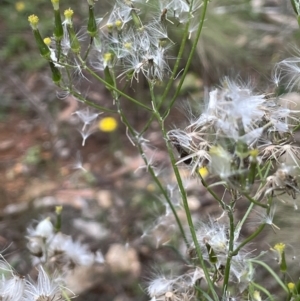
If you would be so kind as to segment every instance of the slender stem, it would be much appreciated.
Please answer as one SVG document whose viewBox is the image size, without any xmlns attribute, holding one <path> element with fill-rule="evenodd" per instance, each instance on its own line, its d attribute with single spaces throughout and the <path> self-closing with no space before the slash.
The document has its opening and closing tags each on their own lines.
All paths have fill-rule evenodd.
<svg viewBox="0 0 300 301">
<path fill-rule="evenodd" d="M 100 111 L 112 113 L 117 113 L 117 111 L 106 108 L 96 104 L 84 98 L 81 94 L 77 92 L 72 90 L 70 93 L 85 104 L 89 106 L 99 110 Z"/>
<path fill-rule="evenodd" d="M 254 263 L 258 264 L 262 266 L 268 271 L 269 271 L 269 272 L 277 282 L 283 289 L 288 295 L 289 293 L 289 291 L 287 287 L 281 280 L 278 276 L 273 270 L 272 268 L 271 268 L 265 263 L 261 261 L 253 259 L 250 259 L 251 262 Z"/>
<path fill-rule="evenodd" d="M 188 240 L 187 238 L 181 222 L 179 218 L 176 210 L 173 204 L 166 191 L 163 187 L 161 183 L 155 174 L 155 173 L 152 167 L 148 162 L 146 158 L 142 148 L 140 144 L 138 144 L 138 148 L 141 155 L 144 161 L 148 168 L 148 170 L 150 173 L 155 182 L 156 183 L 167 202 L 174 216 L 180 232 L 187 247 L 189 246 Z"/>
<path fill-rule="evenodd" d="M 182 37 L 180 46 L 172 72 L 170 79 L 169 79 L 161 99 L 159 107 L 160 107 L 165 100 L 171 88 L 176 77 L 176 74 L 184 52 L 186 47 L 186 42 L 189 34 L 188 31 L 191 19 L 191 15 L 190 17 L 186 25 L 185 24 L 184 32 Z"/>
<path fill-rule="evenodd" d="M 234 256 L 235 254 L 236 256 L 241 249 L 241 248 L 247 244 L 261 233 L 264 228 L 266 224 L 265 222 L 259 226 L 254 232 L 239 245 L 233 252 Z M 267 206 L 266 214 L 268 215 L 271 209 L 272 198 L 269 198 Z M 247 212 L 248 212 L 250 207 L 249 207 Z"/>
<path fill-rule="evenodd" d="M 200 23 L 197 31 L 196 36 L 193 42 L 192 48 L 191 50 L 188 58 L 182 75 L 179 83 L 172 99 L 169 105 L 169 107 L 163 115 L 163 118 L 166 118 L 168 116 L 170 109 L 173 105 L 179 94 L 184 81 L 190 65 L 191 65 L 194 54 L 201 34 L 205 20 L 205 18 L 207 11 L 208 4 L 209 0 L 204 0 L 203 2 L 202 15 L 201 13 Z M 183 38 L 187 38 L 188 30 L 187 30 Z M 166 98 L 166 94 L 163 95 L 163 101 L 165 96 Z"/>
<path fill-rule="evenodd" d="M 254 206 L 254 203 L 250 203 L 250 204 L 245 214 L 244 214 L 242 219 L 239 224 L 239 226 L 241 229 L 243 225 L 251 212 Z"/>
<path fill-rule="evenodd" d="M 260 207 L 267 208 L 270 206 L 267 204 L 263 204 L 259 202 L 258 202 L 252 198 L 246 193 L 243 193 L 243 194 L 249 201 L 255 205 L 259 206 Z"/>
<path fill-rule="evenodd" d="M 272 296 L 269 291 L 262 286 L 254 282 L 251 282 L 251 285 L 256 288 L 263 292 L 264 293 L 268 296 L 268 300 L 273 301 L 275 300 Z"/>
<path fill-rule="evenodd" d="M 226 208 L 226 205 L 216 194 L 209 186 L 201 175 L 200 173 L 197 173 L 201 179 L 202 184 L 206 189 L 220 205 L 223 210 L 227 209 Z"/>
<path fill-rule="evenodd" d="M 262 224 L 247 238 L 232 252 L 233 255 L 237 255 L 240 250 L 247 244 L 261 233 L 264 228 L 266 224 L 264 223 Z"/>
<path fill-rule="evenodd" d="M 79 56 L 78 57 L 78 58 L 81 62 L 83 64 L 83 68 L 88 72 L 95 78 L 105 85 L 107 87 L 113 90 L 122 96 L 134 103 L 140 106 L 149 111 L 152 111 L 152 109 L 145 105 L 141 103 L 137 100 L 131 97 L 125 93 L 113 86 L 108 83 L 97 74 L 85 64 L 84 60 Z"/>
<path fill-rule="evenodd" d="M 178 225 L 183 238 L 188 249 L 189 246 L 189 243 L 186 237 L 182 224 L 180 220 L 173 204 L 166 192 L 163 188 L 160 181 L 159 181 L 154 172 L 152 168 L 150 168 L 150 172 L 153 178 L 163 194 L 168 203 L 168 204 L 170 207 Z M 149 84 L 150 92 L 152 102 L 154 107 L 155 107 L 156 103 L 155 94 L 154 96 L 153 87 L 150 82 Z M 147 160 L 142 149 L 141 145 L 138 146 L 140 147 L 138 147 L 146 164 L 147 164 Z M 159 113 L 158 115 L 157 113 L 157 118 L 160 119 Z M 158 111 L 154 110 L 155 113 Z"/>
<path fill-rule="evenodd" d="M 241 228 L 245 222 L 252 210 L 255 204 L 253 203 L 255 202 L 251 202 L 251 203 L 248 208 L 241 221 L 239 224 L 240 229 Z M 271 166 L 271 162 L 269 162 L 266 169 L 264 176 L 262 174 L 260 168 L 258 168 L 258 172 L 260 177 L 260 180 L 262 180 L 266 178 L 269 172 L 269 170 Z M 258 191 L 260 190 L 263 184 L 261 182 L 257 190 Z"/>
<path fill-rule="evenodd" d="M 234 241 L 235 234 L 234 215 L 233 216 L 234 205 L 237 199 L 233 199 L 230 204 L 230 205 L 227 206 L 227 211 L 229 219 L 229 238 L 228 253 L 225 267 L 223 285 L 222 296 L 225 296 L 228 286 L 231 264 L 231 260 L 234 255 L 233 253 Z"/>
<path fill-rule="evenodd" d="M 172 166 L 178 185 L 180 191 L 185 212 L 190 231 L 192 238 L 201 267 L 203 270 L 209 289 L 213 293 L 213 298 L 217 301 L 219 300 L 218 296 L 215 291 L 210 275 L 206 266 L 204 260 L 199 243 L 197 237 L 194 224 L 192 218 L 188 203 L 187 196 L 185 189 L 183 185 L 182 181 L 174 156 L 173 151 L 168 141 L 167 135 L 164 126 L 162 118 L 158 118 L 166 144 Z M 159 117 L 159 113 L 157 112 L 157 113 Z"/>
<path fill-rule="evenodd" d="M 140 141 L 138 141 L 137 147 L 147 167 L 150 174 L 160 190 L 167 202 L 174 216 L 180 232 L 187 247 L 188 247 L 188 241 L 182 224 L 179 218 L 175 208 L 165 189 L 163 187 L 160 181 L 156 175 L 151 165 L 148 161 L 146 157 Z M 123 112 L 120 106 L 119 99 L 116 100 L 116 101 L 118 108 L 118 112 L 120 116 L 122 121 L 129 130 L 132 135 L 135 136 L 136 134 L 135 130 L 132 127 Z"/>
<path fill-rule="evenodd" d="M 137 100 L 131 97 L 125 93 L 113 86 L 109 84 L 92 70 L 88 67 L 85 67 L 86 70 L 94 77 L 101 82 L 107 87 L 113 90 L 125 98 L 149 111 L 152 111 L 152 109 L 145 105 L 141 103 Z"/>
<path fill-rule="evenodd" d="M 90 42 L 87 49 L 85 55 L 84 53 L 83 61 L 86 61 L 87 58 L 91 49 L 91 47 L 93 43 L 94 38 L 92 37 L 90 37 Z"/>
<path fill-rule="evenodd" d="M 163 115 L 165 119 L 166 118 L 170 109 L 173 105 L 179 93 L 184 80 L 187 73 L 193 57 L 199 38 L 201 34 L 206 14 L 209 0 L 205 0 L 200 21 L 195 40 L 194 39 L 192 49 L 190 53 L 183 73 L 181 79 L 170 104 L 169 104 L 165 114 Z M 185 27 L 183 35 L 181 41 L 179 52 L 178 52 L 171 76 L 164 90 L 164 92 L 159 103 L 157 105 L 157 110 L 159 110 L 164 102 L 173 84 L 176 77 L 176 74 L 184 52 L 186 49 L 186 42 L 188 38 L 189 34 L 189 28 L 191 17 Z M 153 113 L 149 120 L 142 130 L 141 135 L 146 131 L 153 120 L 155 118 Z M 190 15 L 191 11 L 193 2 L 193 0 L 190 6 Z"/>
<path fill-rule="evenodd" d="M 295 133 L 300 127 L 300 122 L 298 125 L 293 128 L 292 132 Z"/>
</svg>

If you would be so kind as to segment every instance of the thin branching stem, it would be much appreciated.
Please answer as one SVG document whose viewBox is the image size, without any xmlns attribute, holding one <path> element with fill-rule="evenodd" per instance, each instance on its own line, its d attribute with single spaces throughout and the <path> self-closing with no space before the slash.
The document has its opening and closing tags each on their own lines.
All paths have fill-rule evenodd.
<svg viewBox="0 0 300 301">
<path fill-rule="evenodd" d="M 201 179 L 202 184 L 212 196 L 219 204 L 224 211 L 226 209 L 226 205 L 217 195 L 209 186 L 202 176 L 201 175 L 200 173 L 197 173 Z"/>
<path fill-rule="evenodd" d="M 139 106 L 147 110 L 148 111 L 152 111 L 152 109 L 135 99 L 131 97 L 125 93 L 115 87 L 116 86 L 111 85 L 108 83 L 91 69 L 87 66 L 85 64 L 81 57 L 79 55 L 79 58 L 82 64 L 83 64 L 83 68 L 91 75 L 106 86 L 106 87 L 111 89 L 120 95 L 134 103 Z"/>
<path fill-rule="evenodd" d="M 189 243 L 187 239 L 186 235 L 181 222 L 179 218 L 175 208 L 173 204 L 162 185 L 158 178 L 156 176 L 152 168 L 151 167 L 150 172 L 154 180 L 158 186 L 164 196 L 174 215 L 176 222 L 178 226 L 187 248 L 189 247 Z M 156 104 L 156 100 L 153 89 L 153 85 L 150 83 L 149 83 L 151 98 L 154 108 Z M 143 153 L 143 150 L 140 144 L 139 145 L 139 150 L 142 155 Z M 142 156 L 145 161 L 146 165 L 147 164 L 147 160 L 145 156 L 143 155 Z M 160 119 L 160 117 L 158 113 L 156 114 L 157 118 Z M 154 112 L 157 112 L 155 109 Z"/>
<path fill-rule="evenodd" d="M 269 267 L 266 263 L 259 260 L 254 259 L 250 259 L 251 262 L 262 266 L 272 275 L 275 280 L 283 289 L 287 294 L 289 294 L 289 290 L 287 286 L 283 283 L 279 277 L 270 266 Z"/>
<path fill-rule="evenodd" d="M 168 141 L 167 134 L 164 128 L 164 122 L 162 118 L 158 118 L 163 134 L 164 139 L 165 139 L 168 152 L 178 185 L 181 195 L 184 208 L 192 239 L 194 244 L 201 268 L 203 269 L 208 286 L 209 290 L 212 294 L 215 301 L 219 300 L 217 293 L 215 291 L 214 286 L 210 277 L 210 275 L 204 261 L 203 255 L 198 241 L 195 229 L 190 210 L 188 203 L 186 191 L 183 184 L 174 156 L 172 148 Z"/>
<path fill-rule="evenodd" d="M 200 21 L 197 32 L 196 31 L 196 36 L 193 42 L 191 50 L 188 58 L 182 75 L 175 92 L 172 98 L 168 108 L 163 115 L 163 118 L 166 118 L 168 116 L 170 109 L 173 105 L 177 98 L 180 92 L 187 73 L 192 62 L 195 51 L 197 47 L 198 43 L 203 27 L 204 24 L 208 6 L 209 0 L 204 0 L 203 3 L 202 13 L 201 16 Z M 188 33 L 187 29 L 184 34 L 184 38 L 187 38 Z M 164 93 L 162 100 L 163 101 L 166 96 Z"/>
<path fill-rule="evenodd" d="M 234 255 L 233 254 L 234 242 L 235 234 L 234 215 L 233 213 L 235 204 L 236 203 L 236 199 L 232 199 L 232 200 L 226 209 L 229 220 L 229 241 L 228 248 L 227 253 L 228 251 L 227 257 L 224 274 L 222 296 L 224 296 L 227 291 L 229 280 L 231 265 L 231 260 Z"/>
<path fill-rule="evenodd" d="M 189 68 L 200 37 L 205 19 L 208 4 L 209 0 L 205 0 L 204 3 L 201 17 L 197 32 L 196 37 L 193 42 L 192 48 L 187 61 L 185 68 L 178 86 L 172 99 L 167 109 L 165 114 L 161 115 L 166 118 L 178 95 Z M 168 94 L 174 83 L 176 76 L 183 54 L 186 49 L 186 44 L 189 34 L 189 29 L 191 18 L 191 16 L 185 27 L 181 41 L 180 48 L 176 57 L 176 60 L 170 78 L 167 83 L 162 96 L 157 106 L 157 110 L 159 110 L 164 102 Z M 141 131 L 141 135 L 148 129 L 151 123 L 155 117 L 153 113 L 149 120 Z M 190 5 L 190 15 L 191 11 L 193 2 L 193 0 Z"/>
<path fill-rule="evenodd" d="M 263 204 L 255 200 L 250 196 L 246 193 L 243 193 L 243 194 L 249 201 L 255 205 L 260 206 L 258 207 L 266 208 L 266 209 L 270 206 L 267 204 Z"/>
<path fill-rule="evenodd" d="M 117 114 L 116 113 L 118 112 L 115 110 L 109 109 L 105 107 L 101 106 L 90 101 L 85 98 L 79 93 L 73 90 L 69 92 L 79 100 L 85 104 L 100 111 L 111 113 Z"/>
</svg>

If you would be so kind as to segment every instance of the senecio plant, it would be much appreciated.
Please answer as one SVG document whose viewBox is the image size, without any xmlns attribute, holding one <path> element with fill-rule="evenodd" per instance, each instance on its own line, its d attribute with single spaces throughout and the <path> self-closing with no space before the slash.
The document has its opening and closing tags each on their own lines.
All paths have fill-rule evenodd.
<svg viewBox="0 0 300 301">
<path fill-rule="evenodd" d="M 149 282 L 146 290 L 151 301 L 208 300 L 212 301 L 247 300 L 300 300 L 300 281 L 289 278 L 285 256 L 285 244 L 279 241 L 272 249 L 277 255 L 278 271 L 274 270 L 262 260 L 262 253 L 254 255 L 253 241 L 267 225 L 275 229 L 273 219 L 278 201 L 291 199 L 296 210 L 297 204 L 300 151 L 294 140 L 294 134 L 299 126 L 299 112 L 295 108 L 295 104 L 282 97 L 256 93 L 251 85 L 225 77 L 219 87 L 208 90 L 197 114 L 189 114 L 189 124 L 184 128 L 166 129 L 165 122 L 179 94 L 190 65 L 204 25 L 209 0 L 115 0 L 111 12 L 106 12 L 100 17 L 95 16 L 96 3 L 92 0 L 87 1 L 88 19 L 83 31 L 77 32 L 72 20 L 74 13 L 72 9 L 65 10 L 62 21 L 59 0 L 52 0 L 54 16 L 54 28 L 52 37 L 42 38 L 38 26 L 39 18 L 33 14 L 28 18 L 40 53 L 50 65 L 53 81 L 64 95 L 72 95 L 87 107 L 82 111 L 75 112 L 84 124 L 82 130 L 84 142 L 88 136 L 89 126 L 102 112 L 119 115 L 120 119 L 127 129 L 126 134 L 142 155 L 148 171 L 159 188 L 166 202 L 167 211 L 173 214 L 186 249 L 186 259 L 189 267 L 188 271 L 180 275 L 157 275 Z M 55 254 L 55 246 L 66 247 L 58 253 L 64 255 L 62 261 L 71 265 L 78 263 L 84 258 L 91 264 L 100 256 L 89 254 L 86 248 L 73 246 L 74 242 L 70 239 L 62 244 L 56 242 L 62 239 L 58 233 L 54 234 L 47 221 L 52 244 L 42 235 L 29 234 L 29 250 L 45 262 Z M 159 123 L 176 179 L 176 188 L 180 193 L 180 205 L 173 197 L 173 192 L 156 171 L 152 159 L 145 154 L 150 143 L 144 138 L 153 121 Z M 189 168 L 191 176 L 198 179 L 222 210 L 222 216 L 209 217 L 207 222 L 193 219 L 189 206 L 186 189 L 180 171 L 180 167 Z M 5 294 L 7 288 L 18 283 L 29 300 L 64 300 L 68 294 L 61 294 L 57 297 L 57 284 L 53 284 L 42 267 L 38 267 L 39 276 L 37 286 L 18 277 L 3 263 L 1 268 L 11 273 L 10 278 L 2 278 L 1 297 L 6 300 L 17 300 Z M 78 87 L 78 79 L 86 79 L 91 77 L 103 84 L 111 95 L 113 109 L 100 106 L 85 97 Z M 293 88 L 299 83 L 299 58 L 294 57 L 278 63 L 274 71 L 275 82 L 286 81 L 288 87 Z M 132 126 L 123 109 L 129 102 L 148 112 L 149 117 L 139 132 Z M 258 284 L 255 270 L 258 266 L 267 270 L 277 284 L 280 297 L 273 296 L 267 287 Z M 129 95 L 126 90 L 143 79 L 149 87 L 149 101 L 142 101 Z M 253 212 L 258 216 L 255 230 L 247 237 L 241 237 L 240 233 Z M 236 204 L 242 201 L 247 209 L 241 220 L 234 215 Z M 179 68 L 189 40 L 192 45 L 184 69 Z M 180 42 L 177 46 L 168 35 L 168 30 L 177 30 Z M 178 208 L 184 208 L 188 227 L 185 227 L 177 212 Z M 86 255 L 71 259 L 70 251 L 79 249 Z M 299 20 L 300 5 L 298 0 L 292 0 L 292 4 Z M 46 287 L 43 292 L 45 298 L 37 297 L 43 283 Z M 172 56 L 172 69 L 169 64 L 174 47 L 179 52 Z"/>
<path fill-rule="evenodd" d="M 61 218 L 62 206 L 56 206 L 56 221 L 54 225 L 49 217 L 44 219 L 27 229 L 28 234 L 26 238 L 28 239 L 27 247 L 32 257 L 32 264 L 36 267 L 37 277 L 36 282 L 30 277 L 26 278 L 17 273 L 4 258 L 1 254 L 0 259 L 0 271 L 1 277 L 0 296 L 1 300 L 8 301 L 55 301 L 70 300 L 75 295 L 66 287 L 65 278 L 72 272 L 75 267 L 82 266 L 88 267 L 97 264 L 102 264 L 104 260 L 100 250 L 94 253 L 89 250 L 87 246 L 77 241 L 74 241 L 72 237 L 62 233 L 60 229 L 61 225 Z"/>
</svg>

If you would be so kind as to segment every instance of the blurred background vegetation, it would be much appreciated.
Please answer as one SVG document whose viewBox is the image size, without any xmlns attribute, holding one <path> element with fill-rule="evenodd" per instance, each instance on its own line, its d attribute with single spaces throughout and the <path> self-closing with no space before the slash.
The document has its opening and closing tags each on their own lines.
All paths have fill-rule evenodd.
<svg viewBox="0 0 300 301">
<path fill-rule="evenodd" d="M 143 285 L 154 271 L 171 268 L 174 273 L 184 267 L 183 262 L 167 243 L 182 247 L 174 230 L 161 220 L 164 213 L 164 204 L 160 201 L 159 192 L 148 177 L 136 150 L 127 139 L 124 128 L 117 118 L 118 127 L 112 132 L 103 132 L 96 123 L 93 132 L 87 141 L 85 147 L 81 147 L 80 123 L 72 113 L 82 108 L 73 98 L 57 99 L 56 87 L 52 83 L 47 63 L 38 53 L 27 19 L 28 15 L 34 13 L 40 17 L 40 29 L 44 37 L 51 35 L 53 21 L 51 0 L 2 0 L 0 4 L 0 130 L 0 191 L 1 221 L 0 242 L 4 248 L 10 246 L 6 251 L 8 259 L 23 274 L 30 272 L 30 258 L 26 248 L 26 229 L 33 221 L 51 214 L 55 205 L 60 204 L 64 206 L 63 231 L 90 245 L 92 250 L 102 249 L 107 261 L 107 266 L 87 271 L 78 271 L 70 281 L 75 292 L 80 294 L 79 300 L 141 300 L 147 300 L 143 291 Z M 214 0 L 210 2 L 204 30 L 192 65 L 175 108 L 169 117 L 168 124 L 180 126 L 186 119 L 178 110 L 189 98 L 194 106 L 199 106 L 205 88 L 218 85 L 223 76 L 228 75 L 251 83 L 261 92 L 273 93 L 275 89 L 271 74 L 274 64 L 282 59 L 295 54 L 300 36 L 296 19 L 287 0 Z M 189 196 L 195 219 L 202 218 L 208 214 L 216 214 L 220 211 L 210 200 L 196 180 L 190 180 Z M 166 185 L 171 185 L 174 180 L 168 170 L 168 160 L 158 130 L 154 123 L 146 137 L 154 147 L 149 152 L 157 157 L 156 165 L 164 172 Z M 102 87 L 84 80 L 82 87 L 93 101 L 108 107 L 113 105 L 109 93 Z M 87 18 L 88 7 L 85 1 L 61 0 L 62 11 L 70 7 L 75 11 L 74 23 L 79 30 Z M 145 115 L 128 102 L 126 111 L 137 129 L 142 128 Z M 110 1 L 98 1 L 96 6 L 101 17 L 112 8 Z M 138 98 L 147 99 L 144 86 L 140 85 L 128 91 Z M 170 35 L 177 48 L 179 36 L 175 30 Z M 278 220 L 279 225 L 287 223 L 283 215 Z M 268 244 L 262 243 L 264 250 L 269 248 Z M 289 209 L 289 217 L 295 213 Z M 185 57 L 190 53 L 187 46 Z M 185 61 L 183 57 L 182 69 Z"/>
</svg>

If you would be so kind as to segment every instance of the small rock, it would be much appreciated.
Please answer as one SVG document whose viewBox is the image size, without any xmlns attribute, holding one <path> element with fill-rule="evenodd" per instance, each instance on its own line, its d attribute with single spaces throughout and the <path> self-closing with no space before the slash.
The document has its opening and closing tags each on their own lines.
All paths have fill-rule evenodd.
<svg viewBox="0 0 300 301">
<path fill-rule="evenodd" d="M 140 274 L 141 270 L 141 264 L 139 261 L 138 256 L 136 250 L 128 246 L 126 246 L 119 244 L 115 244 L 111 245 L 105 257 L 106 261 L 113 273 L 130 273 L 133 277 L 137 278 Z"/>
<path fill-rule="evenodd" d="M 112 201 L 112 195 L 111 191 L 107 190 L 101 190 L 96 193 L 96 199 L 98 203 L 99 206 L 105 209 L 107 209 L 111 207 L 113 202 Z"/>
</svg>

